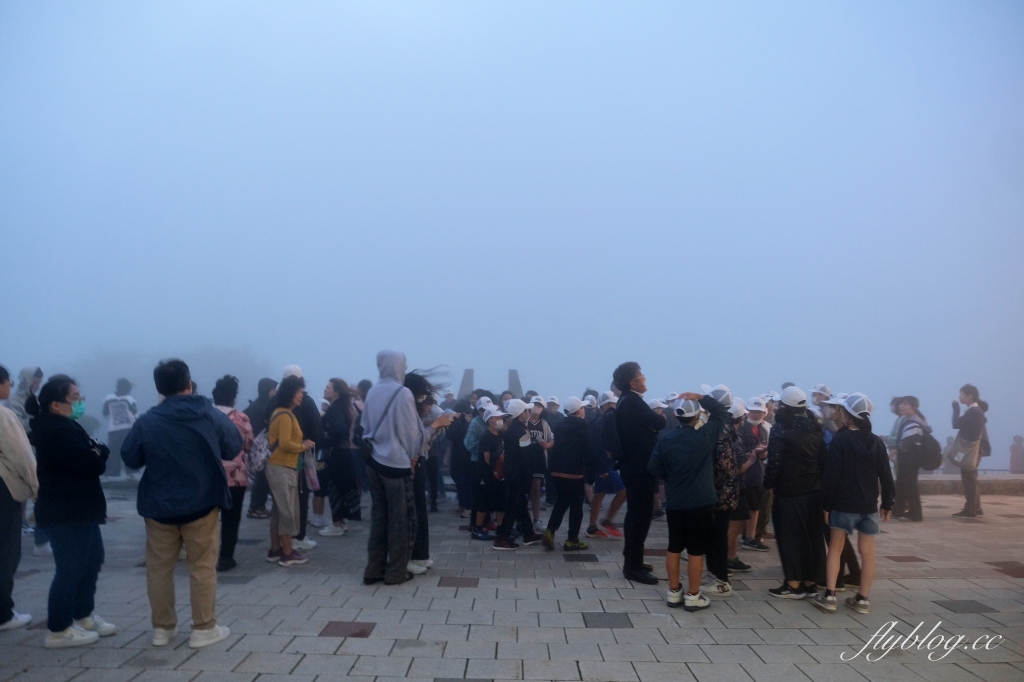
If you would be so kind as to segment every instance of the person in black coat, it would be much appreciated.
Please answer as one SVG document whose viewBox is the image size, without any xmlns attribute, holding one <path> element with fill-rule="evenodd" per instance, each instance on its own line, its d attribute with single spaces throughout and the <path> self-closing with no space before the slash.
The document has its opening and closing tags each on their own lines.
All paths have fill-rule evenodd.
<svg viewBox="0 0 1024 682">
<path fill-rule="evenodd" d="M 250 403 L 243 412 L 249 419 L 255 437 L 268 428 L 269 415 L 267 411 L 276 392 L 278 381 L 268 378 L 261 378 L 258 383 L 258 397 Z M 264 519 L 269 518 L 270 513 L 266 508 L 266 503 L 269 496 L 269 487 L 267 483 L 265 471 L 260 471 L 252 474 L 253 482 L 250 488 L 250 503 L 247 515 L 249 518 Z"/>
<path fill-rule="evenodd" d="M 585 403 L 574 396 L 566 400 L 566 419 L 554 429 L 554 444 L 549 453 L 549 467 L 556 492 L 556 500 L 541 542 L 547 550 L 554 550 L 554 536 L 561 524 L 564 515 L 568 510 L 569 516 L 568 538 L 562 547 L 566 552 L 589 549 L 589 543 L 579 541 L 579 533 L 582 523 L 582 507 L 584 500 L 585 483 L 594 481 L 595 471 L 590 426 L 585 420 Z"/>
<path fill-rule="evenodd" d="M 320 536 L 343 535 L 347 527 L 346 519 L 361 520 L 360 496 L 355 459 L 356 455 L 352 443 L 356 414 L 352 399 L 352 393 L 346 382 L 338 378 L 331 378 L 325 390 L 325 398 L 331 402 L 322 418 L 325 439 L 322 449 L 326 471 L 325 486 L 331 509 L 332 525 L 321 529 Z"/>
<path fill-rule="evenodd" d="M 623 524 L 624 544 L 623 574 L 627 579 L 650 585 L 658 585 L 658 579 L 652 574 L 650 565 L 644 562 L 643 549 L 653 516 L 654 500 L 657 489 L 657 480 L 648 472 L 648 463 L 661 431 L 666 427 L 665 417 L 654 412 L 643 398 L 646 389 L 646 380 L 637 362 L 627 362 L 619 366 L 613 373 L 613 383 L 621 394 L 614 413 L 621 449 L 618 467 L 626 489 L 627 509 Z"/>
<path fill-rule="evenodd" d="M 47 531 L 52 546 L 56 570 L 49 594 L 46 648 L 65 648 L 91 644 L 103 636 L 113 635 L 118 629 L 93 613 L 95 592 L 99 573 L 104 560 L 104 548 L 99 526 L 106 520 L 106 502 L 99 478 L 104 471 L 109 454 L 107 446 L 92 439 L 76 420 L 84 414 L 84 400 L 74 380 L 64 375 L 54 375 L 41 389 L 38 397 L 30 400 L 27 409 L 32 416 L 30 440 L 36 449 L 38 479 L 40 484 L 35 510 L 37 524 Z"/>
</svg>

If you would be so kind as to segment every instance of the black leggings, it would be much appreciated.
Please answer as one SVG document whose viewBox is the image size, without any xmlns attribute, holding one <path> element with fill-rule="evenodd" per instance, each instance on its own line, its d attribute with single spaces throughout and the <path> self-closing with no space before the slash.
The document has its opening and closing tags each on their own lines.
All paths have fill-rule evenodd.
<svg viewBox="0 0 1024 682">
<path fill-rule="evenodd" d="M 584 482 L 582 478 L 573 479 L 551 476 L 556 494 L 556 500 L 547 527 L 552 533 L 557 532 L 562 522 L 564 514 L 568 509 L 569 515 L 568 540 L 575 542 L 579 540 L 579 533 L 582 522 L 583 514 L 582 510 L 585 494 Z"/>
<path fill-rule="evenodd" d="M 711 543 L 706 554 L 706 563 L 708 571 L 720 581 L 729 582 L 728 571 L 728 533 L 730 522 L 731 512 L 727 510 L 717 510 L 713 511 L 714 521 Z"/>
</svg>

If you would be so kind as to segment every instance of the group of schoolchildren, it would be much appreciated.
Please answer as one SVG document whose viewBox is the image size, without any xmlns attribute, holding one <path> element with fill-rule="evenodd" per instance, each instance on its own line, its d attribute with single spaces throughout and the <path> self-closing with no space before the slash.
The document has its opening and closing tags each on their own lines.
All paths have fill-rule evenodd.
<svg viewBox="0 0 1024 682">
<path fill-rule="evenodd" d="M 459 495 L 460 513 L 469 514 L 469 529 L 475 539 L 492 540 L 495 551 L 540 543 L 550 551 L 567 512 L 569 517 L 564 551 L 580 551 L 590 546 L 580 539 L 584 502 L 590 501 L 590 516 L 584 537 L 626 537 L 626 550 L 624 576 L 652 585 L 651 566 L 631 557 L 630 545 L 642 547 L 652 517 L 664 515 L 669 533 L 666 563 L 669 584 L 668 605 L 694 611 L 710 607 L 709 596 L 732 596 L 731 576 L 753 568 L 738 557 L 738 549 L 766 552 L 765 537 L 777 540 L 785 580 L 769 594 L 782 599 L 808 599 L 822 611 L 835 612 L 837 592 L 856 589 L 845 605 L 865 614 L 874 571 L 873 540 L 880 520 L 889 520 L 895 491 L 885 443 L 871 431 L 872 402 L 861 393 L 832 395 L 826 385 L 815 386 L 810 404 L 804 391 L 793 385 L 745 401 L 734 398 L 727 386 L 702 386 L 699 393 L 671 394 L 664 400 L 641 398 L 645 388 L 636 363 L 625 363 L 642 388 L 630 390 L 630 380 L 596 397 L 568 398 L 559 414 L 559 400 L 527 394 L 525 401 L 504 393 L 497 402 L 481 391 L 453 405 L 461 417 L 447 432 L 452 444 L 452 473 Z M 629 490 L 664 512 L 628 513 L 622 528 L 613 521 L 628 495 L 621 473 L 628 475 Z M 542 481 L 554 506 L 546 524 L 540 522 Z M 651 449 L 637 448 L 636 425 L 650 436 Z M 631 397 L 629 415 L 615 414 L 622 395 Z M 857 533 L 860 565 L 847 536 Z M 613 497 L 603 520 L 601 514 L 605 495 Z M 644 474 L 655 484 L 648 489 L 637 482 Z M 688 561 L 685 578 L 681 576 L 682 560 Z M 764 528 L 771 518 L 775 535 Z M 711 578 L 702 585 L 705 569 Z"/>
</svg>

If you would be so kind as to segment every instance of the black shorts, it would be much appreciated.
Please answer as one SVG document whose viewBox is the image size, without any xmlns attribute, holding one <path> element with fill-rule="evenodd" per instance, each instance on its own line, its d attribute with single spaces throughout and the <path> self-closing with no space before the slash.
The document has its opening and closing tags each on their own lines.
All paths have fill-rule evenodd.
<svg viewBox="0 0 1024 682">
<path fill-rule="evenodd" d="M 684 510 L 666 510 L 666 516 L 669 533 L 668 553 L 678 554 L 684 549 L 692 556 L 704 556 L 712 546 L 714 539 L 714 514 L 712 506 L 708 506 Z"/>
<path fill-rule="evenodd" d="M 746 487 L 741 490 L 741 496 L 745 498 L 748 510 L 752 513 L 760 510 L 763 503 L 764 494 L 764 490 L 759 484 L 758 486 Z"/>
<path fill-rule="evenodd" d="M 745 521 L 750 519 L 750 512 L 747 500 L 745 496 L 745 489 L 740 489 L 737 496 L 738 500 L 737 507 L 729 512 L 730 516 L 729 517 L 730 521 Z"/>
<path fill-rule="evenodd" d="M 329 475 L 325 467 L 324 469 L 318 469 L 316 473 L 319 485 L 319 490 L 315 491 L 312 491 L 314 497 L 322 498 L 328 496 L 328 483 Z"/>
<path fill-rule="evenodd" d="M 476 503 L 477 511 L 482 512 L 502 512 L 505 510 L 507 493 L 505 481 L 495 481 L 492 476 L 483 480 L 476 490 L 476 494 L 479 496 Z"/>
</svg>

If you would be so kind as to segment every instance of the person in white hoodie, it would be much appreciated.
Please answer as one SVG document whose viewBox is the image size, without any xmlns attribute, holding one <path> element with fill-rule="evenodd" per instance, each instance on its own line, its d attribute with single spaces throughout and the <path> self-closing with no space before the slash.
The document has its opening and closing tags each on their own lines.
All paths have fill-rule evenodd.
<svg viewBox="0 0 1024 682">
<path fill-rule="evenodd" d="M 364 584 L 400 584 L 414 577 L 408 569 L 417 527 L 411 474 L 424 444 L 433 434 L 435 429 L 448 426 L 452 420 L 452 415 L 443 414 L 426 427 L 421 420 L 413 393 L 403 385 L 406 372 L 406 356 L 399 351 L 383 350 L 376 355 L 380 379 L 367 394 L 360 422 L 363 430 L 362 440 L 372 446 L 372 451 L 366 461 L 372 505 L 367 567 L 364 571 Z"/>
<path fill-rule="evenodd" d="M 32 617 L 27 614 L 21 614 L 13 610 L 13 578 L 21 557 L 21 506 L 27 499 L 36 497 L 38 490 L 35 459 L 24 428 L 18 416 L 5 406 L 0 405 L 0 631 L 21 628 L 31 623 Z M 7 400 L 11 392 L 11 378 L 7 369 L 0 365 L 0 400 Z"/>
</svg>

